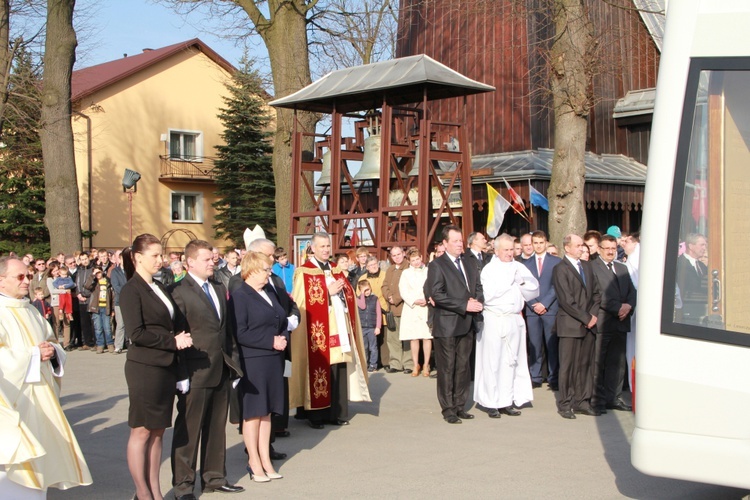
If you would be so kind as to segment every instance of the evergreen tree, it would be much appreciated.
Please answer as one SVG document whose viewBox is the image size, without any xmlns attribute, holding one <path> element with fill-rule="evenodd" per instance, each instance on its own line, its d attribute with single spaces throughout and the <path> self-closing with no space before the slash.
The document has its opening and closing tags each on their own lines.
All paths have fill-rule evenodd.
<svg viewBox="0 0 750 500">
<path fill-rule="evenodd" d="M 12 73 L 9 80 L 9 96 L 5 122 L 0 143 L 0 253 L 15 251 L 19 253 L 30 251 L 39 255 L 49 255 L 49 233 L 44 221 L 45 209 L 44 173 L 39 133 L 41 76 L 30 53 L 22 48 L 16 54 Z"/>
<path fill-rule="evenodd" d="M 241 245 L 245 228 L 259 224 L 270 238 L 276 233 L 275 186 L 271 155 L 273 149 L 270 139 L 272 135 L 267 129 L 270 121 L 269 112 L 262 97 L 264 93 L 258 75 L 250 69 L 250 62 L 244 58 L 240 68 L 227 86 L 230 95 L 224 98 L 226 107 L 220 109 L 219 117 L 225 128 L 222 137 L 227 145 L 217 147 L 219 156 L 214 169 L 219 201 L 213 204 L 217 211 L 216 238 L 228 238 L 236 245 Z"/>
</svg>

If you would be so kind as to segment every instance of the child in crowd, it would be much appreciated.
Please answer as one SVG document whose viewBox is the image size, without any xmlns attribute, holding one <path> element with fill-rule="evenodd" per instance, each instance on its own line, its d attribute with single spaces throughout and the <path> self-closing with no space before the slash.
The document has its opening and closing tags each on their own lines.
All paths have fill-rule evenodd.
<svg viewBox="0 0 750 500">
<path fill-rule="evenodd" d="M 343 253 L 336 255 L 335 260 L 336 265 L 341 271 L 344 277 L 348 278 L 349 273 L 350 259 L 346 253 Z"/>
<path fill-rule="evenodd" d="M 368 363 L 368 372 L 374 372 L 377 370 L 378 354 L 378 349 L 376 336 L 380 334 L 380 330 L 382 325 L 382 317 L 381 308 L 377 297 L 372 294 L 372 289 L 370 283 L 366 280 L 362 280 L 358 282 L 357 288 L 359 293 L 357 298 L 357 302 L 365 347 Z"/>
<path fill-rule="evenodd" d="M 73 321 L 73 316 L 71 291 L 75 286 L 73 279 L 68 276 L 69 270 L 65 265 L 59 267 L 59 276 L 53 280 L 53 287 L 57 289 L 63 289 L 68 292 L 59 295 L 59 321 L 63 321 L 63 314 L 69 321 Z"/>
<path fill-rule="evenodd" d="M 284 248 L 278 246 L 274 253 L 275 262 L 272 267 L 273 273 L 281 277 L 285 285 L 287 293 L 291 294 L 292 290 L 292 285 L 295 266 L 289 262 L 288 255 Z"/>
<path fill-rule="evenodd" d="M 40 313 L 46 319 L 51 322 L 52 311 L 52 307 L 48 302 L 44 300 L 43 290 L 40 286 L 34 289 L 34 294 L 35 300 L 32 301 L 32 305 L 34 305 Z"/>
</svg>

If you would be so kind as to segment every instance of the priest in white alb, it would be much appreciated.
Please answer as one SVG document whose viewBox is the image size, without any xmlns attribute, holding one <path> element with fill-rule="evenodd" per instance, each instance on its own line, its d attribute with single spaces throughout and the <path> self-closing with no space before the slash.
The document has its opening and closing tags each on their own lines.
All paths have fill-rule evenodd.
<svg viewBox="0 0 750 500">
<path fill-rule="evenodd" d="M 60 379 L 66 354 L 57 341 L 49 324 L 30 303 L 27 297 L 30 283 L 26 264 L 16 258 L 0 257 L 0 499 L 46 498 L 47 488 L 67 489 L 75 486 L 91 484 L 92 478 L 72 430 L 59 404 Z"/>
<path fill-rule="evenodd" d="M 502 414 L 516 416 L 522 414 L 517 408 L 533 400 L 532 384 L 528 367 L 526 345 L 526 328 L 521 312 L 526 301 L 535 298 L 539 292 L 538 283 L 526 266 L 514 260 L 514 239 L 504 233 L 495 239 L 495 255 L 481 272 L 481 281 L 484 292 L 484 328 L 477 334 L 474 400 L 486 409 L 490 418 L 500 418 Z"/>
</svg>

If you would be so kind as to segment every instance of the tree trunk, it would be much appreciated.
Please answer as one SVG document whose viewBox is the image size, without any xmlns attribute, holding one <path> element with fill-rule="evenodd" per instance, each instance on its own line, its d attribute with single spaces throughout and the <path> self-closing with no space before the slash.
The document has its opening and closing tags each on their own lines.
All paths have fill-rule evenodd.
<svg viewBox="0 0 750 500">
<path fill-rule="evenodd" d="M 275 98 L 284 97 L 310 84 L 311 80 L 308 51 L 307 22 L 304 14 L 305 10 L 294 2 L 284 2 L 279 4 L 273 15 L 273 22 L 259 30 L 268 50 L 273 81 Z M 300 180 L 292 178 L 292 137 L 294 129 L 294 114 L 293 110 L 277 108 L 276 113 L 276 130 L 274 139 L 273 168 L 276 187 L 276 202 L 277 244 L 285 247 L 290 243 L 292 196 L 292 183 Z M 298 130 L 306 132 L 314 132 L 317 118 L 313 113 L 299 112 L 298 117 Z M 301 210 L 308 211 L 312 206 L 312 202 L 302 193 Z M 311 140 L 308 148 L 313 149 Z"/>
<path fill-rule="evenodd" d="M 590 50 L 593 38 L 591 26 L 581 0 L 555 0 L 553 18 L 556 32 L 551 51 L 551 85 L 555 118 L 554 151 L 551 180 L 548 193 L 550 208 L 549 228 L 551 241 L 560 246 L 564 236 L 571 233 L 582 235 L 586 230 L 587 225 L 584 196 L 585 174 L 585 154 L 587 138 L 587 119 L 592 103 L 590 92 L 591 64 Z"/>
<path fill-rule="evenodd" d="M 70 253 L 81 248 L 81 224 L 78 189 L 74 153 L 74 144 L 71 120 L 71 77 L 77 43 L 76 36 L 72 23 L 75 0 L 48 0 L 41 117 L 42 125 L 40 133 L 45 172 L 46 210 L 45 220 L 50 232 L 50 245 L 52 253 L 63 252 Z"/>
<path fill-rule="evenodd" d="M 2 138 L 5 118 L 5 110 L 7 105 L 9 94 L 9 82 L 13 57 L 9 37 L 10 0 L 0 0 L 0 70 L 1 74 L 0 89 L 0 138 Z"/>
</svg>

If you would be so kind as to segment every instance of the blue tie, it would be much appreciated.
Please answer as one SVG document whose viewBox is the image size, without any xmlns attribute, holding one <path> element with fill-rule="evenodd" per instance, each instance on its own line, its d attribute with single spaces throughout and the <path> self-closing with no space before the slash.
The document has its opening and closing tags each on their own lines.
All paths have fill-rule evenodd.
<svg viewBox="0 0 750 500">
<path fill-rule="evenodd" d="M 578 268 L 579 272 L 584 284 L 585 287 L 586 285 L 586 280 L 584 272 L 581 261 L 579 259 L 578 264 Z"/>
<path fill-rule="evenodd" d="M 208 282 L 204 282 L 202 286 L 202 288 L 212 306 L 214 311 L 217 315 L 218 317 L 218 312 L 216 308 L 216 304 L 214 302 L 209 290 L 209 287 Z"/>
</svg>

